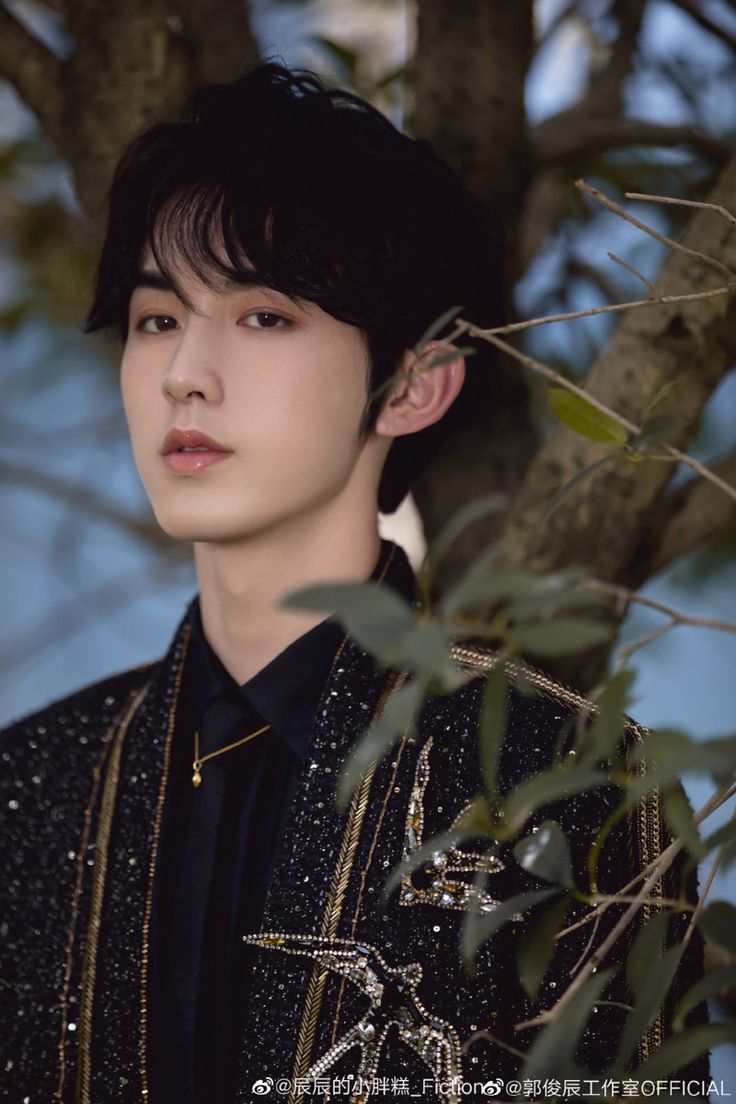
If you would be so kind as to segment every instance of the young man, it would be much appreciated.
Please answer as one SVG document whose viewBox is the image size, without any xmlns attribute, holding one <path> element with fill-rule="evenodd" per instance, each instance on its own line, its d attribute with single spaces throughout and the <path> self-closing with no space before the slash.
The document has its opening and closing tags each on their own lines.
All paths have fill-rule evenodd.
<svg viewBox="0 0 736 1104">
<path fill-rule="evenodd" d="M 414 348 L 432 321 L 457 302 L 473 320 L 485 323 L 494 280 L 493 251 L 476 206 L 427 145 L 401 136 L 379 113 L 348 93 L 325 91 L 316 79 L 267 64 L 236 82 L 200 91 L 185 122 L 154 127 L 130 146 L 117 169 L 89 330 L 117 327 L 123 339 L 121 385 L 135 460 L 161 528 L 193 546 L 199 587 L 163 659 L 102 681 L 17 723 L 2 735 L 5 797 L 4 1076 L 12 1099 L 100 1102 L 231 1102 L 275 1091 L 290 1098 L 363 1100 L 373 1077 L 375 1091 L 459 1101 L 462 1084 L 514 1077 L 536 1031 L 513 1029 L 551 1003 L 586 946 L 589 925 L 562 942 L 534 1005 L 517 982 L 515 952 L 524 924 L 510 921 L 480 950 L 474 976 L 460 969 L 458 935 L 475 876 L 489 873 L 488 889 L 473 897 L 486 910 L 540 881 L 522 871 L 509 852 L 457 844 L 382 901 L 385 878 L 420 842 L 451 826 L 482 784 L 478 746 L 479 709 L 488 653 L 459 645 L 453 656 L 473 678 L 459 691 L 427 702 L 417 731 L 367 770 L 345 813 L 335 806 L 335 782 L 346 754 L 406 679 L 404 673 L 380 666 L 332 618 L 280 606 L 284 595 L 314 582 L 372 580 L 414 600 L 414 575 L 401 549 L 378 536 L 377 510 L 393 511 L 456 421 L 493 395 L 482 350 L 467 369 L 459 353 L 426 372 Z M 510 712 L 502 759 L 504 792 L 546 764 L 559 731 L 581 700 L 539 677 L 536 698 L 509 691 Z M 620 890 L 653 855 L 665 836 L 656 801 L 647 801 L 625 821 L 600 863 L 600 890 Z M 625 1009 L 600 1003 L 576 1055 L 588 1069 L 603 1071 L 612 1059 Z M 589 793 L 554 808 L 579 857 L 609 808 L 606 795 Z M 680 990 L 702 971 L 702 942 L 696 930 L 681 968 Z M 638 1057 L 657 1045 L 669 1026 L 659 1017 L 642 1027 Z M 708 1076 L 704 1059 L 690 1067 L 693 1076 Z M 674 868 L 663 893 L 677 894 Z"/>
</svg>

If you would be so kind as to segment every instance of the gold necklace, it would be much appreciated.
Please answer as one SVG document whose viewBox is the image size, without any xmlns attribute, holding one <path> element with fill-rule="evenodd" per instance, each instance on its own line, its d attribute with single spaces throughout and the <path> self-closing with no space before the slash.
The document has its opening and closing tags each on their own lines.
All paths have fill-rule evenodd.
<svg viewBox="0 0 736 1104">
<path fill-rule="evenodd" d="M 199 731 L 195 730 L 194 740 L 195 746 L 195 757 L 193 761 L 193 769 L 192 784 L 196 789 L 200 786 L 202 779 L 200 768 L 204 762 L 229 750 L 231 750 L 241 745 L 270 728 L 270 724 L 266 724 L 254 732 L 230 744 L 225 747 L 200 757 L 199 752 Z"/>
</svg>

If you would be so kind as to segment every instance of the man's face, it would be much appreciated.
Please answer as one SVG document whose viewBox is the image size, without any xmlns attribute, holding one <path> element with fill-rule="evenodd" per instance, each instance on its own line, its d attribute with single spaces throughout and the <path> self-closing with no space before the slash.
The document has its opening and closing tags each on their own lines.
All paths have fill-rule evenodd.
<svg viewBox="0 0 736 1104">
<path fill-rule="evenodd" d="M 170 536 L 189 541 L 232 541 L 338 508 L 341 502 L 370 502 L 390 440 L 373 437 L 361 443 L 357 433 L 367 394 L 368 355 L 360 331 L 333 318 L 311 302 L 292 303 L 285 295 L 263 288 L 208 289 L 188 271 L 175 273 L 194 310 L 188 310 L 171 289 L 138 285 L 131 296 L 128 334 L 121 365 L 121 389 L 135 460 L 159 524 Z M 163 282 L 149 251 L 142 261 L 143 282 Z M 184 431 L 198 431 L 220 447 L 215 451 L 180 451 L 202 443 Z M 171 430 L 183 431 L 172 440 Z"/>
</svg>

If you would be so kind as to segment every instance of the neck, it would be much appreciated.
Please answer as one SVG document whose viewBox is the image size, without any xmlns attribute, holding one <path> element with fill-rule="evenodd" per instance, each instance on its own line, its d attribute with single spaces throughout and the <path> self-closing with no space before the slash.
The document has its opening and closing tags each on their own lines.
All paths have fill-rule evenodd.
<svg viewBox="0 0 736 1104">
<path fill-rule="evenodd" d="M 237 542 L 220 543 L 200 542 L 193 545 L 199 585 L 201 614 L 205 636 L 227 670 L 239 684 L 246 682 L 291 643 L 326 617 L 326 611 L 296 611 L 280 609 L 280 599 L 290 591 L 313 584 L 328 582 L 361 582 L 369 577 L 379 557 L 380 541 L 376 516 L 367 515 L 364 524 L 345 524 L 344 517 L 331 524 L 329 518 L 300 520 L 299 524 L 257 533 Z"/>
</svg>

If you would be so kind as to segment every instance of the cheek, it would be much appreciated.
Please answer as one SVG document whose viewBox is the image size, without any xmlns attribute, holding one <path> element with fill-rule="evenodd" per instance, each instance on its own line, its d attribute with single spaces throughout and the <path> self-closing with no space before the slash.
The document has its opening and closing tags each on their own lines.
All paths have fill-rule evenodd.
<svg viewBox="0 0 736 1104">
<path fill-rule="evenodd" d="M 275 359 L 266 370 L 231 377 L 228 397 L 233 399 L 232 407 L 243 412 L 241 426 L 260 441 L 265 453 L 293 453 L 295 449 L 306 450 L 311 456 L 354 445 L 367 395 L 365 353 L 351 341 L 335 342 L 334 337 L 303 344 L 282 359 Z"/>
<path fill-rule="evenodd" d="M 137 361 L 134 355 L 124 352 L 121 361 L 119 379 L 122 400 L 125 412 L 132 429 L 137 427 L 137 423 L 146 410 L 150 409 L 151 395 L 151 389 L 150 382 L 153 378 L 152 374 L 143 370 L 143 366 Z"/>
</svg>

